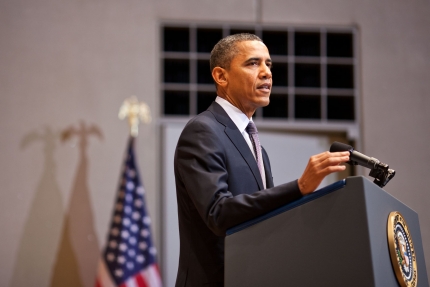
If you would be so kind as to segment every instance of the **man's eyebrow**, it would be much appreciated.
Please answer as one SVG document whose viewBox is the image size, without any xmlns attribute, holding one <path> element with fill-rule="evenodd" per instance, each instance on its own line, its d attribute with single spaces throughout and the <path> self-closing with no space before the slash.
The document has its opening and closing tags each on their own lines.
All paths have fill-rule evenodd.
<svg viewBox="0 0 430 287">
<path fill-rule="evenodd" d="M 248 59 L 244 62 L 247 63 L 253 61 L 261 61 L 261 58 L 257 57 L 252 57 Z M 272 63 L 272 61 L 270 58 L 265 61 L 268 62 Z"/>
<path fill-rule="evenodd" d="M 259 61 L 262 59 L 258 57 L 252 57 L 248 59 L 244 62 L 258 61 Z"/>
</svg>

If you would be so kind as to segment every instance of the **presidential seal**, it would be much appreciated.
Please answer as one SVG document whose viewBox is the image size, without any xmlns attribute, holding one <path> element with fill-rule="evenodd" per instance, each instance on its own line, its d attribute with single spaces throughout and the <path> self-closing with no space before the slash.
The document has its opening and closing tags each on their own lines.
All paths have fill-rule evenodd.
<svg viewBox="0 0 430 287">
<path fill-rule="evenodd" d="M 394 211 L 389 214 L 387 228 L 388 242 L 391 260 L 399 284 L 403 287 L 417 287 L 417 268 L 415 251 L 411 236 L 406 222 L 401 214 L 396 211 Z"/>
</svg>

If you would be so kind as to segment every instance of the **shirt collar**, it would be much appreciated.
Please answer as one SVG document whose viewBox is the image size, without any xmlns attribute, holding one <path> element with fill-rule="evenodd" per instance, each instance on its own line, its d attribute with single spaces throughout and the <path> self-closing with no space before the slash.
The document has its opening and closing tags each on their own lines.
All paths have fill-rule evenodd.
<svg viewBox="0 0 430 287">
<path fill-rule="evenodd" d="M 217 96 L 215 100 L 219 105 L 223 108 L 230 118 L 235 124 L 241 133 L 243 133 L 248 125 L 249 121 L 252 121 L 252 116 L 250 120 L 243 112 L 226 100 L 218 96 Z"/>
</svg>

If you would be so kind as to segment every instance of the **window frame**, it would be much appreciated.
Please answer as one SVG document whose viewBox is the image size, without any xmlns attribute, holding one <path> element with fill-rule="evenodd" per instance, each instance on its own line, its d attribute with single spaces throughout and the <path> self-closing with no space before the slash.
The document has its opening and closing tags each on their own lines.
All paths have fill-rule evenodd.
<svg viewBox="0 0 430 287">
<path fill-rule="evenodd" d="M 358 28 L 354 26 L 331 26 L 327 25 L 313 26 L 280 25 L 223 23 L 164 21 L 160 23 L 160 121 L 164 123 L 185 123 L 197 114 L 197 92 L 215 92 L 215 84 L 198 84 L 197 79 L 197 68 L 198 60 L 209 60 L 210 54 L 197 52 L 197 29 L 222 29 L 222 37 L 230 35 L 230 29 L 255 29 L 255 34 L 261 38 L 263 31 L 288 32 L 288 55 L 271 55 L 272 61 L 276 63 L 286 63 L 288 67 L 288 86 L 272 86 L 272 94 L 283 94 L 288 95 L 288 118 L 281 118 L 263 117 L 263 108 L 257 109 L 253 119 L 259 128 L 297 131 L 345 133 L 350 140 L 357 140 L 360 136 L 361 109 L 360 104 L 360 73 L 358 44 L 359 40 Z M 327 103 L 327 96 L 353 96 L 355 120 L 341 120 L 327 119 L 328 108 Z M 353 65 L 353 89 L 327 88 L 327 68 L 328 64 Z M 295 119 L 295 104 L 294 99 L 296 95 L 320 95 L 321 119 Z M 294 56 L 294 40 L 295 32 L 307 32 L 320 33 L 320 56 Z M 164 27 L 181 27 L 189 29 L 189 52 L 172 52 L 164 51 Z M 190 64 L 189 83 L 164 83 L 164 59 L 188 59 Z M 189 115 L 164 115 L 164 90 L 181 91 L 189 91 Z M 320 87 L 315 88 L 305 87 L 294 87 L 294 71 L 296 63 L 320 65 Z M 347 33 L 352 35 L 352 57 L 327 57 L 327 33 Z"/>
</svg>

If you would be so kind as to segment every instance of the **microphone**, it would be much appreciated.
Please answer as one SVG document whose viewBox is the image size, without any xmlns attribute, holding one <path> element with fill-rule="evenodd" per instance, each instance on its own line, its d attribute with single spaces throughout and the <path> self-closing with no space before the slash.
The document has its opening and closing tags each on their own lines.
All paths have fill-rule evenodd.
<svg viewBox="0 0 430 287">
<path fill-rule="evenodd" d="M 333 142 L 330 148 L 330 152 L 335 152 L 350 151 L 350 159 L 347 163 L 351 165 L 359 165 L 371 169 L 369 176 L 375 177 L 374 183 L 383 188 L 395 175 L 395 170 L 389 169 L 388 165 L 381 162 L 377 158 L 367 156 L 359 152 L 354 150 L 352 146 L 342 143 L 338 142 Z"/>
<path fill-rule="evenodd" d="M 338 152 L 349 151 L 350 153 L 350 161 L 346 163 L 353 165 L 360 165 L 370 169 L 373 169 L 377 167 L 377 165 L 381 162 L 377 159 L 372 157 L 369 157 L 357 151 L 355 151 L 353 147 L 349 145 L 343 143 L 337 142 L 333 142 L 333 143 L 330 148 L 330 152 Z"/>
</svg>

